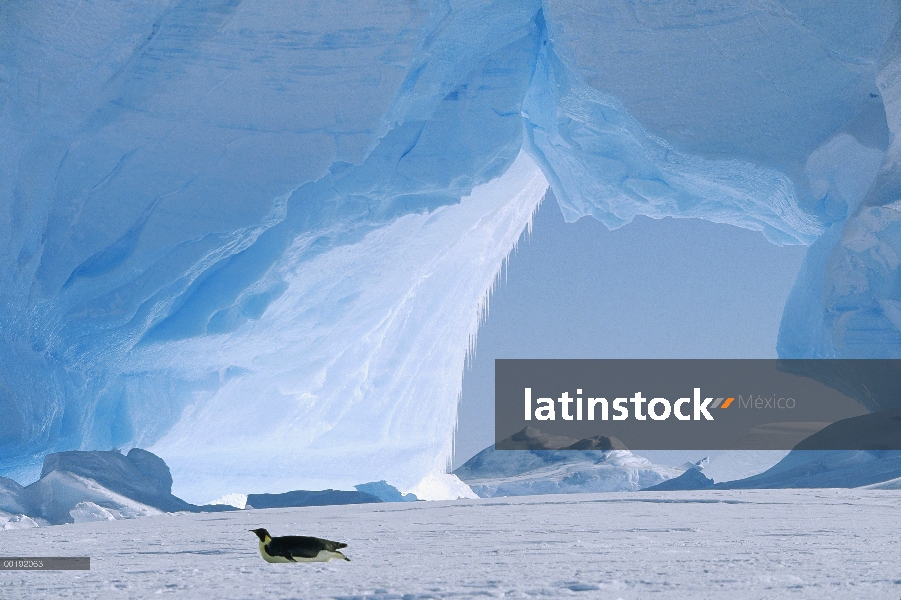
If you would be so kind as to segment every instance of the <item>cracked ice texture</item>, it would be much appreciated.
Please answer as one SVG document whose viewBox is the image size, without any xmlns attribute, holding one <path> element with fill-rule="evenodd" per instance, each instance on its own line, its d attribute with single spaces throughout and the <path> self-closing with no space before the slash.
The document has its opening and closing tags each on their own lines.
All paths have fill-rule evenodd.
<svg viewBox="0 0 901 600">
<path fill-rule="evenodd" d="M 897 122 L 897 62 L 884 58 L 899 11 L 895 2 L 834 3 L 658 2 L 549 2 L 291 2 L 275 0 L 59 2 L 0 6 L 0 343 L 0 439 L 5 473 L 19 473 L 48 450 L 150 445 L 173 466 L 177 493 L 201 502 L 228 492 L 269 491 L 386 479 L 404 489 L 443 466 L 450 450 L 464 358 L 493 278 L 550 181 L 568 221 L 589 214 L 615 228 L 639 215 L 699 217 L 761 231 L 776 243 L 834 243 L 847 215 L 891 204 L 862 199 L 869 189 L 897 189 Z M 815 244 L 794 295 L 800 314 L 787 310 L 782 341 L 809 327 L 835 328 L 803 308 L 821 300 L 803 282 L 822 282 L 826 269 Z M 883 213 L 855 219 L 884 245 L 898 249 Z M 891 279 L 892 265 L 884 260 L 871 268 L 871 291 Z M 894 316 L 896 296 L 881 291 L 869 303 Z M 863 327 L 860 348 L 879 348 Z M 783 355 L 807 355 L 783 343 Z M 887 315 L 886 335 L 898 327 Z"/>
</svg>

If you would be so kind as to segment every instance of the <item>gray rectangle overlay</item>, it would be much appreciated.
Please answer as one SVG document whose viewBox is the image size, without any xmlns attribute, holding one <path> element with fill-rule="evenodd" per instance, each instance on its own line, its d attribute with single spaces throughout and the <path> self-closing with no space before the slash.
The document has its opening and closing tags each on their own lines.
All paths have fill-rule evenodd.
<svg viewBox="0 0 901 600">
<path fill-rule="evenodd" d="M 8 571 L 13 570 L 90 570 L 90 557 L 0 557 L 0 570 Z"/>
<path fill-rule="evenodd" d="M 499 450 L 569 450 L 626 448 L 632 450 L 901 450 L 901 360 L 801 359 L 596 359 L 498 359 L 495 363 L 495 447 Z"/>
</svg>

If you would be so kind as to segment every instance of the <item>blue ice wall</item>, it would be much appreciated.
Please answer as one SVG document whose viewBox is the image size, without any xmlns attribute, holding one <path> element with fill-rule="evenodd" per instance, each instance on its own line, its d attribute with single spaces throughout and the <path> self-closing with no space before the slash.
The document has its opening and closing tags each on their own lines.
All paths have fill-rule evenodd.
<svg viewBox="0 0 901 600">
<path fill-rule="evenodd" d="M 850 216 L 833 224 L 810 249 L 784 313 L 778 344 L 780 355 L 795 357 L 901 358 L 901 283 L 898 268 L 901 263 L 901 29 L 897 25 L 880 59 L 877 79 L 878 93 L 872 94 L 883 102 L 888 131 L 885 139 L 875 140 L 870 146 L 879 149 L 886 145 L 885 153 L 863 160 L 866 149 L 858 147 L 841 153 L 842 166 L 834 169 L 828 186 L 822 186 L 826 199 L 842 195 L 852 198 Z"/>
<path fill-rule="evenodd" d="M 112 2 L 55 1 L 0 5 L 0 471 L 22 477 L 47 451 L 153 445 L 179 478 L 207 482 L 229 477 L 229 490 L 178 492 L 200 502 L 225 492 L 262 491 L 275 472 L 286 489 L 384 479 L 405 489 L 443 465 L 449 453 L 463 361 L 490 283 L 549 182 L 569 221 L 589 214 L 616 228 L 637 215 L 699 217 L 761 231 L 774 243 L 814 244 L 787 310 L 779 343 L 781 355 L 896 356 L 901 326 L 897 280 L 898 122 L 897 2 L 854 3 L 638 2 L 540 1 L 302 2 L 267 0 Z M 253 453 L 267 443 L 289 444 L 291 464 Z M 312 449 L 318 445 L 337 449 L 326 469 Z M 256 436 L 240 437 L 250 422 Z"/>
<path fill-rule="evenodd" d="M 0 26 L 3 96 L 0 190 L 3 199 L 2 300 L 0 335 L 9 354 L 0 369 L 0 445 L 8 466 L 53 449 L 148 444 L 170 429 L 196 394 L 214 393 L 224 379 L 241 376 L 242 369 L 202 358 L 189 376 L 151 368 L 133 373 L 121 363 L 138 348 L 209 335 L 224 336 L 259 318 L 287 286 L 272 268 L 300 238 L 304 249 L 292 258 L 303 262 L 402 216 L 456 203 L 477 184 L 496 178 L 510 166 L 521 148 L 520 101 L 530 80 L 537 44 L 536 3 L 487 3 L 462 9 L 441 3 L 155 2 L 131 7 L 108 1 L 82 5 L 61 1 L 32 6 L 5 3 Z M 308 306 L 305 311 L 329 314 L 329 307 Z"/>
</svg>

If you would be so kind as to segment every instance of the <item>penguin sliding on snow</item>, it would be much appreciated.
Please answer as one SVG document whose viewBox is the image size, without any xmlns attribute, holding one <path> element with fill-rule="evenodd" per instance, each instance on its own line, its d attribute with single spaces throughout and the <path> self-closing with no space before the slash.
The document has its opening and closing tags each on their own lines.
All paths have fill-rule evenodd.
<svg viewBox="0 0 901 600">
<path fill-rule="evenodd" d="M 333 559 L 342 559 L 346 561 L 351 561 L 338 550 L 345 548 L 347 544 L 314 537 L 296 536 L 271 537 L 267 530 L 263 528 L 250 530 L 259 537 L 259 550 L 263 559 L 270 563 L 309 562 L 327 562 Z"/>
</svg>

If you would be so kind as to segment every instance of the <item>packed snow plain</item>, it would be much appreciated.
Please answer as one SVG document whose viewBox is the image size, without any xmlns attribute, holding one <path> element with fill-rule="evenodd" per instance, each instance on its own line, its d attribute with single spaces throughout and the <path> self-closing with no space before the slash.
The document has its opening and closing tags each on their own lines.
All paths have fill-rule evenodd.
<svg viewBox="0 0 901 600">
<path fill-rule="evenodd" d="M 3 554 L 91 556 L 91 571 L 0 572 L 0 597 L 7 599 L 62 597 L 116 599 L 155 597 L 195 598 L 400 599 L 489 597 L 612 598 L 897 598 L 901 593 L 901 571 L 897 559 L 901 545 L 901 490 L 852 490 L 818 489 L 691 492 L 635 492 L 238 511 L 218 514 L 173 514 L 130 520 L 87 523 L 0 532 Z M 251 528 L 266 527 L 275 535 L 310 534 L 347 542 L 351 563 L 267 564 L 260 558 Z"/>
</svg>

